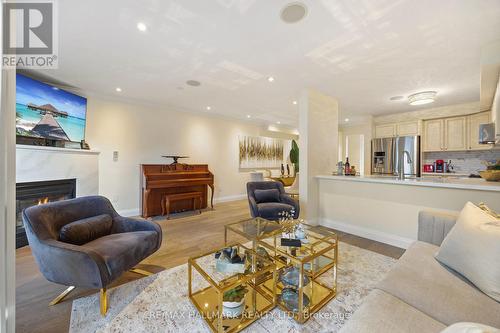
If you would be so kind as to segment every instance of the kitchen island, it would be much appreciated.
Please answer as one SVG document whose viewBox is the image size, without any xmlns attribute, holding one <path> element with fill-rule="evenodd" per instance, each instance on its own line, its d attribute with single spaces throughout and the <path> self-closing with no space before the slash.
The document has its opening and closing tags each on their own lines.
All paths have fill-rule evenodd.
<svg viewBox="0 0 500 333">
<path fill-rule="evenodd" d="M 428 177 L 400 180 L 395 177 L 373 176 L 338 176 L 322 175 L 315 177 L 319 183 L 319 223 L 326 226 L 363 237 L 400 247 L 406 248 L 417 238 L 418 218 L 419 211 L 426 209 L 455 212 L 459 212 L 467 201 L 476 203 L 485 202 L 492 210 L 500 211 L 500 182 L 487 182 L 482 179 L 453 177 Z"/>
</svg>

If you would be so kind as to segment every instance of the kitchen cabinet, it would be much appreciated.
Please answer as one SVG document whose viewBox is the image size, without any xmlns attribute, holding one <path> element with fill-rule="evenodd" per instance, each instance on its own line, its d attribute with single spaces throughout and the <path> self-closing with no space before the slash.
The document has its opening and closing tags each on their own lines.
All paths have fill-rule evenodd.
<svg viewBox="0 0 500 333">
<path fill-rule="evenodd" d="M 479 144 L 479 126 L 482 124 L 490 123 L 491 119 L 491 111 L 486 111 L 488 112 L 483 112 L 471 115 L 469 117 L 468 150 L 486 150 L 491 149 L 494 145 L 483 144 Z"/>
<path fill-rule="evenodd" d="M 462 116 L 460 117 L 453 117 L 444 119 L 444 130 L 445 140 L 444 150 L 451 151 L 463 151 L 468 149 L 467 124 L 468 116 Z"/>
<path fill-rule="evenodd" d="M 375 137 L 378 138 L 392 137 L 396 136 L 396 124 L 385 124 L 381 125 L 376 125 L 375 128 Z"/>
<path fill-rule="evenodd" d="M 440 151 L 444 150 L 444 123 L 443 119 L 438 119 L 434 120 L 430 120 L 424 121 L 423 132 L 423 141 L 422 148 L 423 146 L 423 151 L 427 152 L 436 151 Z"/>
<path fill-rule="evenodd" d="M 417 121 L 411 121 L 407 122 L 397 123 L 397 135 L 400 136 L 410 136 L 419 135 L 419 122 Z"/>
<path fill-rule="evenodd" d="M 404 122 L 396 123 L 392 123 L 375 125 L 375 138 L 382 138 L 400 136 L 411 136 L 420 134 L 419 127 L 420 129 L 420 124 L 418 120 L 413 121 Z"/>
<path fill-rule="evenodd" d="M 490 112 L 482 112 L 466 116 L 450 117 L 441 119 L 425 120 L 423 126 L 422 148 L 424 152 L 441 151 L 456 151 L 479 150 L 491 149 L 492 145 L 484 145 L 478 143 L 479 135 L 479 125 L 490 122 Z"/>
</svg>

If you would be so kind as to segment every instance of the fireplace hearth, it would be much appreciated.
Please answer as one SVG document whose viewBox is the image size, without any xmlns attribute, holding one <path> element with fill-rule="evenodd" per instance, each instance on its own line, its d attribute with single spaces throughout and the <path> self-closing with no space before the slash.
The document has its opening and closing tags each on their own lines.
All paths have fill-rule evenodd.
<svg viewBox="0 0 500 333">
<path fill-rule="evenodd" d="M 66 179 L 62 180 L 43 181 L 16 183 L 16 248 L 22 247 L 28 245 L 28 243 L 22 220 L 22 211 L 27 208 L 32 206 L 37 205 L 74 198 L 76 195 L 76 179 Z"/>
</svg>

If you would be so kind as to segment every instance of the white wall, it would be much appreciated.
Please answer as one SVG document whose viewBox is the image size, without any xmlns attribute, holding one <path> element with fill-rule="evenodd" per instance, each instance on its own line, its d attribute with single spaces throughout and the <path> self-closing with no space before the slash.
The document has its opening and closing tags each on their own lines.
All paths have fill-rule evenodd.
<svg viewBox="0 0 500 333">
<path fill-rule="evenodd" d="M 359 172 L 364 171 L 364 174 L 371 174 L 371 144 L 373 129 L 371 118 L 370 118 L 367 123 L 346 126 L 346 124 L 340 128 L 340 134 L 339 140 L 341 140 L 341 144 L 339 144 L 339 148 L 342 147 L 342 160 L 345 161 L 346 153 L 346 139 L 350 137 L 349 144 L 349 157 L 351 165 L 355 165 Z M 356 146 L 361 143 L 361 140 L 363 148 Z"/>
<path fill-rule="evenodd" d="M 271 132 L 265 131 L 257 125 L 215 116 L 183 112 L 155 107 L 138 105 L 126 102 L 107 101 L 97 97 L 89 97 L 88 105 L 86 139 L 92 149 L 100 150 L 99 165 L 99 192 L 110 199 L 118 210 L 125 214 L 137 214 L 139 209 L 140 185 L 140 164 L 151 163 L 160 163 L 165 164 L 173 162 L 161 157 L 162 155 L 177 154 L 187 155 L 191 157 L 183 162 L 194 164 L 207 164 L 215 176 L 215 198 L 220 201 L 243 198 L 246 192 L 245 184 L 249 178 L 248 173 L 239 170 L 238 135 L 271 136 Z M 113 151 L 119 151 L 119 158 L 117 162 L 113 162 Z M 283 133 L 275 136 L 283 138 Z"/>
</svg>

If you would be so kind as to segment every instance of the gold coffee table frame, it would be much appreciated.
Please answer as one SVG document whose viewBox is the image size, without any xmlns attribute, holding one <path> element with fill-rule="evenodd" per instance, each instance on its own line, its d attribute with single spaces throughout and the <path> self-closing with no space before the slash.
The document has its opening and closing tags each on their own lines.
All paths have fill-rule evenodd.
<svg viewBox="0 0 500 333">
<path fill-rule="evenodd" d="M 213 260 L 210 264 L 212 269 L 215 269 L 215 253 L 222 249 L 215 250 L 193 257 L 188 260 L 188 296 L 212 331 L 218 333 L 234 333 L 242 330 L 258 319 L 264 314 L 275 307 L 277 302 L 276 293 L 276 285 L 277 279 L 276 264 L 270 260 L 260 256 L 250 249 L 240 244 L 236 243 L 228 246 L 238 247 L 238 253 L 246 252 L 244 253 L 251 256 L 250 273 L 225 273 L 229 276 L 219 280 L 207 272 L 207 267 L 203 267 L 197 260 L 207 256 L 212 256 Z M 223 297 L 224 293 L 240 285 L 246 286 L 249 291 L 245 296 L 245 307 L 243 315 L 235 318 L 224 317 L 222 312 L 223 306 Z M 193 291 L 193 268 L 210 285 L 198 291 Z M 257 260 L 263 263 L 263 267 L 259 269 L 257 267 Z M 266 283 L 266 288 L 261 284 Z"/>
<path fill-rule="evenodd" d="M 225 225 L 225 243 L 227 244 L 229 231 L 244 237 L 252 242 L 254 252 L 259 245 L 270 251 L 278 270 L 291 266 L 298 267 L 302 277 L 304 273 L 312 280 L 308 286 L 303 285 L 303 279 L 299 279 L 299 307 L 300 311 L 293 313 L 294 319 L 301 323 L 306 322 L 312 314 L 318 311 L 327 303 L 336 296 L 337 284 L 338 238 L 335 233 L 323 227 L 303 224 L 310 243 L 303 245 L 299 248 L 284 247 L 280 245 L 282 234 L 278 223 L 260 218 L 255 218 Z M 284 287 L 281 283 L 277 283 L 277 288 L 265 282 L 264 287 L 267 294 L 279 296 Z M 333 284 L 329 286 L 319 280 L 324 273 L 331 271 L 334 275 Z M 304 290 L 311 300 L 309 306 L 304 308 L 303 303 Z M 278 305 L 285 311 L 290 311 L 278 296 Z M 293 248 L 298 254 L 292 254 Z M 279 295 L 275 294 L 273 290 L 277 290 Z M 305 269 L 309 267 L 314 269 Z"/>
</svg>

